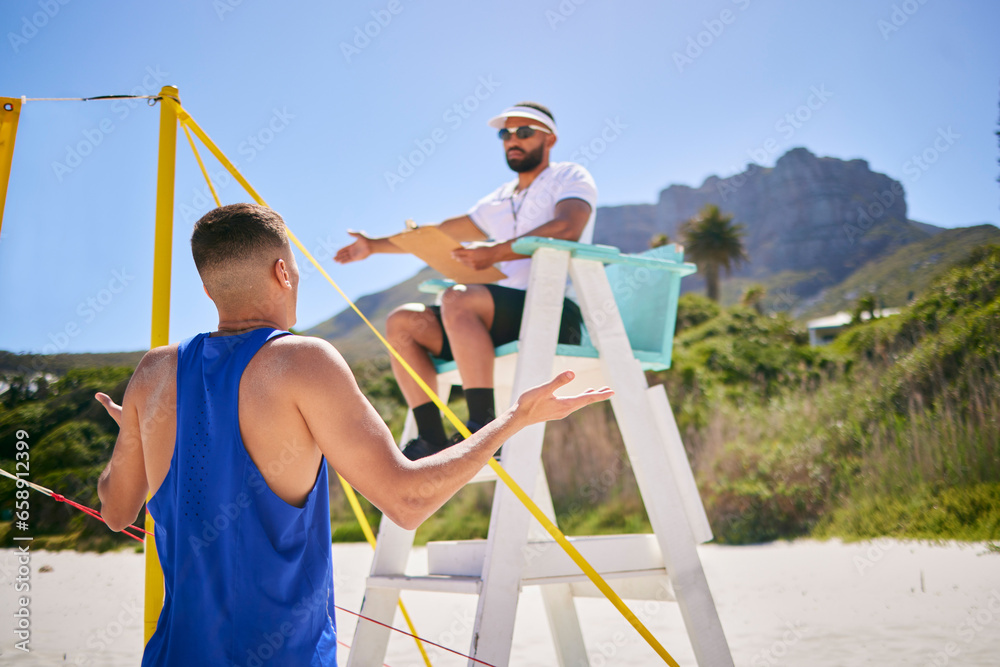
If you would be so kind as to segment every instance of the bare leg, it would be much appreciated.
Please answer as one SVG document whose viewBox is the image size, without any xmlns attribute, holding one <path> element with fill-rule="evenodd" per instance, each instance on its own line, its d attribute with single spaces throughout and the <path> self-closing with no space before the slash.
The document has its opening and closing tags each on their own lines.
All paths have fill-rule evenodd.
<svg viewBox="0 0 1000 667">
<path fill-rule="evenodd" d="M 387 339 L 419 376 L 433 391 L 437 391 L 437 374 L 430 356 L 431 352 L 439 353 L 443 344 L 443 333 L 435 315 L 420 304 L 407 304 L 394 310 L 387 319 Z M 408 405 L 412 408 L 432 400 L 398 361 L 392 356 L 391 361 L 393 373 Z"/>
<path fill-rule="evenodd" d="M 480 285 L 458 285 L 446 291 L 443 297 L 441 311 L 444 327 L 447 332 L 453 354 L 465 388 L 493 388 L 494 348 L 489 332 L 494 316 L 494 302 L 488 289 Z"/>
</svg>

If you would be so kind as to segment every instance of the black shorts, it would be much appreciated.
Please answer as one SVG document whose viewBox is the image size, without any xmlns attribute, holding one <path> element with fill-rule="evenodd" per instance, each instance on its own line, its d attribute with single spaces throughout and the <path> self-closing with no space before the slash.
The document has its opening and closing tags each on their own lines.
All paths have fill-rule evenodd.
<svg viewBox="0 0 1000 667">
<path fill-rule="evenodd" d="M 494 303 L 494 316 L 490 334 L 494 347 L 511 342 L 519 338 L 526 291 L 492 284 L 482 285 L 489 290 Z M 558 343 L 579 345 L 582 339 L 582 315 L 579 307 L 572 299 L 564 298 Z M 432 305 L 427 308 L 434 313 L 442 330 L 443 342 L 441 352 L 434 356 L 445 361 L 455 360 L 441 318 L 440 306 Z"/>
</svg>

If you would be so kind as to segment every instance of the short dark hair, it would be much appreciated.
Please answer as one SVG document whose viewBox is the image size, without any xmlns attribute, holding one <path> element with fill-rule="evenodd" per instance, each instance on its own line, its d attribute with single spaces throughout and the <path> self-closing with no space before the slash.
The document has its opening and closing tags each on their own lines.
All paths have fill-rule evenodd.
<svg viewBox="0 0 1000 667">
<path fill-rule="evenodd" d="M 216 208 L 206 214 L 195 223 L 191 239 L 192 254 L 197 268 L 204 281 L 206 271 L 210 271 L 230 263 L 251 260 L 266 250 L 278 250 L 287 246 L 288 240 L 284 221 L 278 213 L 266 207 L 249 203 L 237 203 Z"/>
<path fill-rule="evenodd" d="M 544 114 L 554 123 L 555 123 L 554 117 L 551 111 L 545 106 L 535 102 L 528 101 L 524 101 L 516 104 L 515 106 L 529 107 L 536 110 Z"/>
</svg>

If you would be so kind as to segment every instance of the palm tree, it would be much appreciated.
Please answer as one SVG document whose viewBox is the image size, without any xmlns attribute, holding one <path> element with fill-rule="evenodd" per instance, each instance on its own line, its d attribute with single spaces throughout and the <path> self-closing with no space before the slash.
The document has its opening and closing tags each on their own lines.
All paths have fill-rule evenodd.
<svg viewBox="0 0 1000 667">
<path fill-rule="evenodd" d="M 868 293 L 857 300 L 852 319 L 853 324 L 863 321 L 862 317 L 863 313 L 869 314 L 869 320 L 873 320 L 877 318 L 878 314 L 878 301 L 876 296 L 872 293 Z"/>
<path fill-rule="evenodd" d="M 732 215 L 722 215 L 716 205 L 708 204 L 703 208 L 698 216 L 684 223 L 681 229 L 684 247 L 688 256 L 705 276 L 708 297 L 718 303 L 719 297 L 719 267 L 725 268 L 727 273 L 731 273 L 732 267 L 748 260 L 743 241 L 745 226 L 741 224 L 732 224 Z"/>
<path fill-rule="evenodd" d="M 754 309 L 760 315 L 764 315 L 764 300 L 767 293 L 766 288 L 760 285 L 752 285 L 745 290 L 741 298 L 741 305 L 745 307 Z"/>
</svg>

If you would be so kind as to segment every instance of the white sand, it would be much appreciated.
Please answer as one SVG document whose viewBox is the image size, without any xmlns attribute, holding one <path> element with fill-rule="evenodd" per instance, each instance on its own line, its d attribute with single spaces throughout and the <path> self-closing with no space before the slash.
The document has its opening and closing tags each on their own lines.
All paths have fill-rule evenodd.
<svg viewBox="0 0 1000 667">
<path fill-rule="evenodd" d="M 703 546 L 699 550 L 737 666 L 789 665 L 824 666 L 869 665 L 1000 665 L 1000 555 L 988 553 L 984 545 L 931 545 L 887 540 L 854 544 L 806 541 L 747 547 Z M 19 665 L 138 665 L 141 654 L 142 556 L 131 552 L 100 555 L 63 552 L 36 552 L 31 560 L 31 654 L 13 649 L 15 553 L 2 549 L 0 557 L 0 638 L 0 663 Z M 593 665 L 659 665 L 655 654 L 605 600 L 584 599 L 577 602 Z M 420 634 L 464 652 L 468 645 L 475 602 L 472 597 L 409 592 L 403 595 Z M 523 594 L 516 625 L 511 665 L 548 666 L 556 663 L 538 588 L 526 588 Z M 682 666 L 695 664 L 677 605 L 671 603 L 633 602 L 632 607 Z M 334 545 L 338 605 L 358 610 L 372 550 L 366 545 Z M 386 662 L 390 667 L 422 666 L 411 640 L 400 635 L 392 639 Z M 356 618 L 337 613 L 341 639 L 350 644 Z M 466 664 L 462 659 L 437 650 L 431 654 L 435 667 Z M 415 566 L 425 557 L 422 548 L 414 553 Z M 346 664 L 347 650 L 341 649 L 341 664 Z M 44 564 L 52 567 L 52 572 L 38 572 Z M 397 614 L 396 627 L 405 627 Z"/>
</svg>

